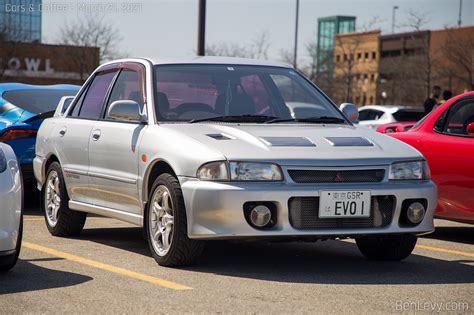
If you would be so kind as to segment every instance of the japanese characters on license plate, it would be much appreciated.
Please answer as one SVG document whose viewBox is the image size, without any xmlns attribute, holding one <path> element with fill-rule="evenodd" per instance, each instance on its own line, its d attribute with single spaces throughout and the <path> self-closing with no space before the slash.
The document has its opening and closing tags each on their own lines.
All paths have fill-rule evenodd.
<svg viewBox="0 0 474 315">
<path fill-rule="evenodd" d="M 371 202 L 371 196 L 370 191 L 366 190 L 362 191 L 320 191 L 319 218 L 349 218 L 368 217 L 370 216 Z"/>
</svg>

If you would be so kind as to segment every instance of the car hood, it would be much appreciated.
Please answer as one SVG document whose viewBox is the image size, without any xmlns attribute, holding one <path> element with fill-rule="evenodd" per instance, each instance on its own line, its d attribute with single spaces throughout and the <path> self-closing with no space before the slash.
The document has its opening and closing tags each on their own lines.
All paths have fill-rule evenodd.
<svg viewBox="0 0 474 315">
<path fill-rule="evenodd" d="M 172 130 L 186 137 L 190 137 L 198 141 L 203 145 L 220 153 L 228 160 L 263 161 L 273 161 L 282 165 L 341 166 L 366 165 L 386 165 L 396 161 L 419 159 L 423 156 L 415 149 L 397 140 L 371 130 L 354 126 L 345 125 L 285 124 L 230 124 L 208 123 L 197 123 L 195 124 L 162 124 L 161 127 Z"/>
</svg>

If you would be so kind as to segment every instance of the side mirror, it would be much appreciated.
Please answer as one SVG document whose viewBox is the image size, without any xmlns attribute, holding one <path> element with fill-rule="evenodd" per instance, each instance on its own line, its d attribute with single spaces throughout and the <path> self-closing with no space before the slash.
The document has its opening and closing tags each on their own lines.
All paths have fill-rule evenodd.
<svg viewBox="0 0 474 315">
<path fill-rule="evenodd" d="M 63 96 L 60 100 L 55 111 L 54 116 L 60 116 L 64 114 L 69 107 L 73 100 L 74 100 L 75 96 Z"/>
<path fill-rule="evenodd" d="M 473 135 L 474 137 L 474 122 L 472 122 L 468 124 L 466 128 L 466 133 L 467 135 L 472 137 Z"/>
<path fill-rule="evenodd" d="M 350 103 L 342 103 L 339 108 L 345 115 L 349 120 L 349 121 L 353 123 L 357 121 L 359 117 L 359 113 L 357 108 L 354 104 Z"/>
<path fill-rule="evenodd" d="M 142 123 L 147 123 L 148 121 L 147 116 L 140 111 L 140 106 L 137 102 L 130 100 L 119 100 L 113 102 L 109 107 L 106 117 L 108 119 L 120 121 Z"/>
</svg>

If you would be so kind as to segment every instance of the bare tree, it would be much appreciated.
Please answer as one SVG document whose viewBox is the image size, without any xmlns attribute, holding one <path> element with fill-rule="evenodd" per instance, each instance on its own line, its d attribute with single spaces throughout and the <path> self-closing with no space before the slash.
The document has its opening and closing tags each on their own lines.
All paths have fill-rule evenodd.
<svg viewBox="0 0 474 315">
<path fill-rule="evenodd" d="M 447 29 L 447 33 L 446 40 L 440 52 L 447 60 L 447 63 L 441 65 L 439 70 L 450 78 L 454 78 L 463 83 L 463 85 L 471 90 L 474 90 L 474 34 L 471 32 L 469 33 L 461 39 L 457 38 L 454 33 L 457 29 Z"/>
<path fill-rule="evenodd" d="M 428 14 L 427 12 L 418 12 L 412 9 L 411 9 L 407 11 L 407 21 L 403 26 L 407 27 L 409 30 L 414 31 L 421 31 L 426 26 L 429 21 Z"/>
<path fill-rule="evenodd" d="M 85 79 L 97 64 L 116 58 L 121 54 L 118 49 L 118 45 L 122 39 L 121 35 L 116 27 L 105 20 L 103 17 L 95 15 L 86 15 L 64 25 L 60 30 L 60 35 L 58 41 L 59 44 L 71 46 L 92 47 L 96 47 L 100 48 L 99 56 L 99 60 L 91 60 L 90 56 L 86 56 L 87 52 L 84 50 L 71 50 L 71 60 L 79 70 L 81 79 Z"/>
<path fill-rule="evenodd" d="M 251 40 L 251 42 L 246 44 L 242 44 L 222 42 L 214 43 L 206 46 L 206 55 L 217 56 L 240 57 L 245 58 L 264 59 L 268 59 L 268 50 L 270 47 L 270 38 L 267 32 L 264 31 Z"/>
</svg>

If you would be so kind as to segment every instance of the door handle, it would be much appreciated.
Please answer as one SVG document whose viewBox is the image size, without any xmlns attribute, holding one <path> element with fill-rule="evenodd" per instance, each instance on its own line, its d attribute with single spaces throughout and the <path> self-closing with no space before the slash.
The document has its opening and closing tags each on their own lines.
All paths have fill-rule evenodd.
<svg viewBox="0 0 474 315">
<path fill-rule="evenodd" d="M 68 128 L 64 127 L 60 129 L 59 134 L 61 137 L 65 135 L 67 130 L 67 129 Z"/>
<path fill-rule="evenodd" d="M 101 134 L 101 131 L 99 130 L 94 130 L 92 134 L 92 140 L 96 141 L 100 138 Z"/>
</svg>

